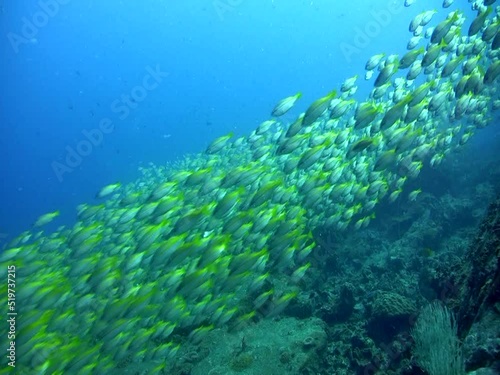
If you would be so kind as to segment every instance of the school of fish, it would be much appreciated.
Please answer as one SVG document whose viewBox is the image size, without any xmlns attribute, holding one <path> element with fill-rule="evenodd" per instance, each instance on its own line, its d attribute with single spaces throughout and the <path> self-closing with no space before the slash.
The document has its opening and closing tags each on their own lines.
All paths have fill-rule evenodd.
<svg viewBox="0 0 500 375">
<path fill-rule="evenodd" d="M 301 98 L 301 92 L 280 101 L 272 111 L 273 118 L 260 124 L 248 137 L 223 136 L 212 142 L 204 153 L 188 157 L 174 165 L 144 170 L 143 179 L 125 186 L 118 183 L 106 186 L 97 195 L 102 204 L 78 206 L 78 223 L 72 228 L 61 227 L 53 234 L 45 234 L 38 229 L 57 218 L 59 210 L 39 217 L 32 231 L 26 231 L 8 245 L 0 255 L 0 269 L 5 273 L 8 265 L 16 264 L 18 289 L 15 302 L 19 309 L 16 342 L 19 373 L 54 374 L 115 374 L 133 364 L 141 364 L 155 374 L 168 367 L 185 342 L 198 343 L 214 327 L 242 324 L 263 315 L 278 315 L 299 292 L 298 283 L 310 266 L 308 258 L 315 246 L 312 231 L 319 226 L 339 230 L 366 228 L 374 217 L 374 208 L 381 202 L 418 199 L 421 190 L 405 191 L 406 182 L 417 177 L 423 168 L 438 166 L 446 156 L 464 145 L 476 132 L 492 123 L 493 115 L 500 107 L 499 93 L 500 59 L 500 7 L 490 0 L 473 2 L 477 16 L 468 23 L 459 8 L 446 15 L 434 10 L 419 14 L 409 25 L 411 35 L 405 56 L 377 54 L 366 63 L 366 79 L 374 78 L 374 88 L 364 102 L 354 99 L 358 75 L 346 80 L 339 88 L 314 101 L 290 126 L 279 120 Z M 7 289 L 0 294 L 1 304 L 7 306 Z M 441 14 L 443 19 L 434 26 L 429 24 Z M 454 1 L 444 0 L 443 9 L 450 7 Z"/>
</svg>

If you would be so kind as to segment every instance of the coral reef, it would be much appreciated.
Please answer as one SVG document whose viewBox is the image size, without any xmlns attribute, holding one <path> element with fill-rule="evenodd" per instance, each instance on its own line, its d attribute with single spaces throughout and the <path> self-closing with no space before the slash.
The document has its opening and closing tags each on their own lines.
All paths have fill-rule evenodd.
<svg viewBox="0 0 500 375">
<path fill-rule="evenodd" d="M 190 348 L 182 358 L 190 353 L 207 350 L 206 355 L 201 356 L 187 367 L 185 361 L 181 361 L 170 369 L 169 374 L 176 375 L 190 374 L 195 375 L 251 375 L 255 374 L 270 375 L 299 375 L 320 373 L 322 362 L 327 343 L 326 325 L 320 320 L 316 318 L 301 320 L 294 318 L 284 318 L 279 320 L 265 319 L 252 323 L 235 332 L 222 329 L 217 329 L 211 332 L 197 345 Z"/>
</svg>

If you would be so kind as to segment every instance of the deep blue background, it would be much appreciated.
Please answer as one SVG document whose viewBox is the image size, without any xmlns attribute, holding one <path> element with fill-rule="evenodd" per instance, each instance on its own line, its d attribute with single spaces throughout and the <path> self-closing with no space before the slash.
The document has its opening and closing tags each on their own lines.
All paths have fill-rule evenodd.
<svg viewBox="0 0 500 375">
<path fill-rule="evenodd" d="M 410 8 L 402 8 L 403 0 L 387 1 L 352 0 L 347 2 L 327 0 L 254 0 L 176 1 L 168 0 L 128 1 L 66 0 L 44 26 L 14 49 L 11 40 L 14 34 L 23 37 L 23 26 L 43 12 L 41 4 L 57 0 L 0 1 L 0 54 L 2 61 L 0 72 L 1 99 L 0 104 L 1 200 L 0 233 L 14 235 L 29 228 L 37 216 L 60 208 L 62 215 L 51 228 L 74 221 L 76 205 L 84 202 L 95 203 L 94 195 L 101 186 L 117 181 L 127 183 L 140 176 L 139 167 L 173 161 L 185 154 L 202 151 L 211 140 L 232 130 L 239 134 L 247 134 L 268 117 L 278 99 L 303 91 L 303 98 L 285 119 L 291 121 L 314 100 L 339 86 L 345 78 L 359 73 L 360 88 L 358 98 L 365 98 L 373 83 L 363 81 L 365 61 L 374 54 L 382 52 L 403 54 L 410 35 L 407 30 L 410 20 L 420 11 L 436 8 L 436 1 L 420 0 Z M 70 173 L 64 173 L 62 182 L 58 180 L 51 166 L 54 161 L 64 162 L 68 147 L 74 148 L 85 138 L 81 131 L 95 129 L 103 118 L 111 118 L 116 128 Z M 147 66 L 158 66 L 169 75 L 122 121 L 111 109 L 111 104 L 140 84 L 147 73 Z M 355 44 L 360 30 L 372 30 L 364 45 Z M 344 50 L 349 46 L 358 48 L 348 57 Z M 443 19 L 449 11 L 442 10 L 434 17 Z"/>
</svg>

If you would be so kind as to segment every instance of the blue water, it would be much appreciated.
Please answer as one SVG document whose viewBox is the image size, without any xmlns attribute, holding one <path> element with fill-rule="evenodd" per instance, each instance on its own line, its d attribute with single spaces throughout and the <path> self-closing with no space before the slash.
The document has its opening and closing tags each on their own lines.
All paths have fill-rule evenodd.
<svg viewBox="0 0 500 375">
<path fill-rule="evenodd" d="M 239 135 L 247 135 L 269 116 L 274 103 L 301 90 L 304 96 L 284 120 L 291 121 L 314 100 L 339 87 L 345 78 L 358 74 L 360 85 L 357 98 L 365 98 L 374 82 L 363 83 L 365 61 L 372 55 L 381 52 L 403 54 L 409 37 L 408 24 L 417 13 L 436 7 L 436 2 L 419 0 L 409 8 L 404 8 L 401 1 L 352 0 L 347 2 L 327 0 L 266 1 L 262 0 L 170 1 L 151 0 L 146 2 L 109 0 L 104 1 L 34 0 L 12 1 L 0 0 L 0 53 L 2 57 L 0 114 L 1 190 L 0 241 L 28 229 L 39 215 L 58 209 L 62 216 L 46 229 L 54 229 L 62 223 L 70 225 L 75 221 L 75 206 L 83 202 L 95 203 L 94 194 L 104 185 L 118 181 L 126 183 L 140 176 L 139 168 L 153 163 L 159 165 L 174 161 L 183 155 L 202 151 L 214 138 L 232 131 Z M 103 120 L 114 129 L 94 139 L 95 145 L 89 144 L 84 132 L 96 132 Z M 68 158 L 76 149 L 85 155 L 76 160 Z M 149 78 L 151 69 L 162 72 L 156 81 Z M 123 96 L 135 95 L 137 101 L 127 103 Z M 144 81 L 150 90 L 143 90 Z"/>
</svg>

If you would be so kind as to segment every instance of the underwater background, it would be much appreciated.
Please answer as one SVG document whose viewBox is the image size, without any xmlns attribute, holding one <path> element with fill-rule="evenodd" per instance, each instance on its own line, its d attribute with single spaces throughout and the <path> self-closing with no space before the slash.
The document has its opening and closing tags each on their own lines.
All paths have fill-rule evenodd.
<svg viewBox="0 0 500 375">
<path fill-rule="evenodd" d="M 147 6 L 137 2 L 62 1 L 56 16 L 47 19 L 47 25 L 23 37 L 24 16 L 28 22 L 41 9 L 38 1 L 2 2 L 2 34 L 14 33 L 24 39 L 12 41 L 3 37 L 0 46 L 4 60 L 1 79 L 3 94 L 1 115 L 2 131 L 2 171 L 2 210 L 0 232 L 13 236 L 30 226 L 41 213 L 60 209 L 62 222 L 74 223 L 73 207 L 84 202 L 91 202 L 97 190 L 108 183 L 130 181 L 139 176 L 138 168 L 175 160 L 187 153 L 201 152 L 215 138 L 234 130 L 237 135 L 247 135 L 268 117 L 273 106 L 279 99 L 301 90 L 304 96 L 285 120 L 290 122 L 314 100 L 355 74 L 363 75 L 364 64 L 374 54 L 383 52 L 403 54 L 410 34 L 406 32 L 410 20 L 421 11 L 436 8 L 434 1 L 419 1 L 406 9 L 400 1 L 393 1 L 397 10 L 391 14 L 385 27 L 373 15 L 387 11 L 390 1 L 360 1 L 333 3 L 327 0 L 310 2 L 297 0 L 292 3 L 277 1 L 223 3 L 150 1 Z M 64 163 L 69 147 L 73 149 L 86 138 L 81 131 L 97 128 L 102 118 L 110 118 L 117 127 L 70 172 L 63 173 L 61 182 L 51 166 L 54 161 Z M 141 83 L 149 68 L 158 66 L 169 75 L 124 118 L 111 105 Z M 356 45 L 357 29 L 363 31 L 370 21 L 380 24 L 379 31 Z M 357 96 L 364 98 L 371 89 L 371 82 L 361 82 Z"/>
<path fill-rule="evenodd" d="M 396 66 L 396 73 L 380 85 L 402 90 L 410 101 L 416 87 L 433 81 L 431 90 L 421 102 L 426 104 L 445 85 L 476 74 L 483 80 L 490 66 L 498 66 L 498 4 L 494 1 L 444 1 L 402 1 L 261 0 L 165 1 L 0 0 L 0 53 L 2 57 L 0 117 L 1 186 L 0 247 L 4 247 L 0 265 L 18 262 L 18 305 L 27 315 L 18 319 L 17 373 L 50 373 L 287 374 L 424 373 L 425 366 L 411 354 L 415 344 L 410 338 L 418 311 L 437 298 L 457 315 L 465 289 L 444 298 L 438 294 L 446 274 L 454 285 L 466 285 L 465 255 L 500 187 L 499 73 L 495 69 L 484 91 L 475 88 L 449 97 L 446 110 L 434 113 L 430 133 L 425 119 L 415 123 L 398 118 L 396 127 L 377 128 L 396 98 L 384 94 L 372 125 L 362 124 L 357 104 L 367 102 L 383 64 Z M 405 86 L 405 71 L 394 63 L 408 52 L 409 24 L 416 16 L 436 9 L 428 28 L 451 19 L 450 12 L 460 11 L 461 20 L 454 27 L 464 36 L 442 64 Z M 473 340 L 461 329 L 460 340 L 466 343 L 467 371 L 490 367 L 493 375 L 500 351 L 498 335 L 488 336 L 482 356 L 477 353 L 482 332 L 498 332 L 498 305 L 488 326 L 478 328 Z M 444 63 L 459 57 L 482 65 L 460 76 L 441 78 Z M 463 96 L 478 97 L 484 107 L 457 116 L 454 102 Z M 348 111 L 334 124 L 329 122 L 333 106 L 320 107 L 318 97 L 325 103 L 341 97 Z M 300 143 L 289 145 L 286 133 L 316 109 L 323 108 L 299 130 Z M 490 25 L 494 32 L 480 52 L 464 52 Z M 478 36 L 466 34 L 478 11 L 488 15 Z M 392 144 L 395 128 L 410 125 L 409 142 Z M 367 60 L 384 52 L 372 78 L 365 79 Z M 277 103 L 285 99 L 290 106 L 281 116 L 270 116 Z M 327 153 L 346 160 L 344 164 L 326 168 Z M 408 154 L 423 160 L 416 173 L 405 159 Z M 367 182 L 368 199 L 352 187 Z M 345 141 L 330 141 L 352 127 Z M 74 350 L 85 353 L 85 362 L 73 359 Z M 58 280 L 57 288 L 46 290 L 47 279 Z M 356 75 L 355 84 L 345 91 L 340 87 Z M 431 33 L 417 46 L 429 49 Z M 442 163 L 429 162 L 434 154 L 443 155 Z M 124 325 L 107 329 L 102 325 L 118 321 Z M 388 189 L 370 191 L 379 182 Z M 347 192 L 334 189 L 348 183 Z M 384 154 L 394 149 L 401 157 Z M 416 151 L 423 144 L 433 150 Z"/>
</svg>

